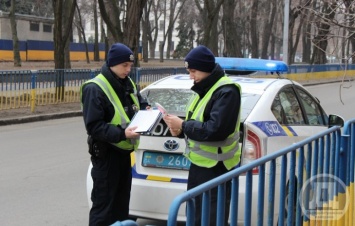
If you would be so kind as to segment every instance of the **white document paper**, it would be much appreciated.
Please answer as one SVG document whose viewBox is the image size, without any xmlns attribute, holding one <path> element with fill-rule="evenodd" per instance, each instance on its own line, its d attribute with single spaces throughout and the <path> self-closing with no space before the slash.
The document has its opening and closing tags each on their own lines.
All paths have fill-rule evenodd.
<svg viewBox="0 0 355 226">
<path fill-rule="evenodd" d="M 135 129 L 135 132 L 140 133 L 151 132 L 156 126 L 160 121 L 162 117 L 162 113 L 158 110 L 153 109 L 149 110 L 142 110 L 138 111 L 132 119 L 131 124 L 130 122 L 129 127 L 139 126 L 137 127 L 139 128 Z"/>
<path fill-rule="evenodd" d="M 166 109 L 160 104 L 159 103 L 155 103 L 155 104 L 157 108 L 163 115 L 163 116 L 168 115 L 168 113 Z"/>
</svg>

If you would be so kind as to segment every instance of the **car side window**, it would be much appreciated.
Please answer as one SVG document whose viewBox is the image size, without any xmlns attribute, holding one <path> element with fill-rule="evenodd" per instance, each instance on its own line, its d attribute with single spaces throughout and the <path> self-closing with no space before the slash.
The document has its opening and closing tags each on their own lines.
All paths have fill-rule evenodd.
<svg viewBox="0 0 355 226">
<path fill-rule="evenodd" d="M 280 124 L 287 124 L 287 122 L 284 111 L 281 105 L 280 98 L 279 94 L 278 96 L 277 94 L 274 100 L 272 105 L 271 110 L 277 120 Z"/>
<path fill-rule="evenodd" d="M 305 111 L 306 116 L 310 125 L 325 125 L 328 123 L 325 121 L 325 117 L 323 112 L 319 105 L 313 97 L 307 93 L 300 89 L 297 89 L 299 95 Z"/>
<path fill-rule="evenodd" d="M 305 122 L 300 105 L 297 99 L 296 95 L 294 91 L 291 87 L 289 87 L 280 91 L 276 97 L 275 98 L 271 109 L 274 115 L 280 124 L 305 124 Z"/>
</svg>

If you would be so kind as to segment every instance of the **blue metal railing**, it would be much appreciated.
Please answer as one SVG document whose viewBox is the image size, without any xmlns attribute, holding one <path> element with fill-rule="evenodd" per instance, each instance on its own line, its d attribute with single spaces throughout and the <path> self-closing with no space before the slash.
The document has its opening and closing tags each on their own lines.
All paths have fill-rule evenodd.
<svg viewBox="0 0 355 226">
<path fill-rule="evenodd" d="M 100 69 L 91 70 L 91 69 L 54 69 L 52 70 L 0 71 L 0 110 L 5 109 L 27 107 L 31 106 L 32 110 L 34 110 L 34 106 L 58 103 L 80 102 L 80 86 L 86 81 L 100 73 Z M 137 83 L 141 84 L 142 89 L 143 87 L 159 79 L 178 73 L 186 73 L 186 69 L 182 67 L 183 68 L 133 68 L 129 76 Z"/>
<path fill-rule="evenodd" d="M 25 107 L 31 106 L 58 103 L 79 102 L 79 88 L 82 83 L 98 74 L 100 69 L 89 70 L 81 69 L 60 69 L 56 70 L 42 70 L 4 71 L 0 71 L 0 110 L 7 109 Z M 318 74 L 313 72 L 326 72 L 333 71 L 338 72 L 344 70 L 355 70 L 355 65 L 331 64 L 326 65 L 290 65 L 287 77 L 292 78 L 292 75 L 296 81 L 304 79 L 308 80 L 315 79 L 320 79 L 325 76 L 325 73 Z M 188 73 L 184 67 L 162 67 L 158 68 L 133 68 L 129 76 L 142 88 L 162 78 L 179 73 Z M 327 73 L 326 78 L 334 77 L 340 76 L 336 73 Z M 306 73 L 308 75 L 298 76 L 298 73 Z M 37 98 L 36 94 L 41 95 Z M 314 78 L 312 77 L 314 73 Z"/>
<path fill-rule="evenodd" d="M 227 181 L 232 181 L 231 204 L 229 220 L 231 226 L 236 225 L 242 221 L 244 225 L 274 225 L 278 222 L 282 222 L 281 225 L 300 225 L 304 222 L 314 221 L 322 213 L 309 211 L 313 204 L 316 199 L 310 196 L 318 193 L 303 192 L 304 186 L 309 186 L 308 182 L 320 175 L 327 175 L 348 181 L 347 185 L 354 182 L 354 143 L 355 137 L 354 120 L 348 122 L 344 128 L 344 135 L 342 136 L 340 127 L 333 127 L 300 142 L 235 169 L 221 176 L 188 191 L 176 197 L 170 207 L 168 221 L 168 226 L 176 225 L 177 214 L 181 205 L 186 202 L 186 214 L 187 220 L 186 225 L 194 225 L 194 213 L 195 209 L 194 198 L 203 195 L 203 206 L 209 206 L 209 192 L 214 188 L 218 187 L 217 225 L 223 225 L 224 211 L 224 201 L 223 187 Z M 327 202 L 338 199 L 338 197 L 344 195 L 344 190 L 329 188 L 331 193 L 326 199 Z M 208 222 L 209 211 L 206 207 L 202 212 L 203 222 Z M 245 189 L 245 203 L 237 203 L 240 198 L 240 191 Z M 253 185 L 256 181 L 258 190 L 257 196 L 253 196 Z M 259 167 L 259 176 L 253 176 L 252 172 L 255 167 Z M 351 198 L 350 208 L 354 208 L 353 192 Z M 238 216 L 238 210 L 244 209 L 244 216 Z M 347 221 L 352 220 L 353 216 L 349 214 L 347 209 Z M 253 198 L 257 198 L 257 206 L 253 206 Z M 241 177 L 245 177 L 245 184 L 240 183 Z M 344 216 L 336 221 L 343 222 Z M 345 143 L 349 143 L 350 149 L 348 149 Z M 267 181 L 265 176 L 266 172 L 269 176 Z M 343 138 L 349 137 L 349 142 Z M 345 223 L 339 225 L 354 225 Z M 341 166 L 345 160 L 345 167 Z"/>
</svg>

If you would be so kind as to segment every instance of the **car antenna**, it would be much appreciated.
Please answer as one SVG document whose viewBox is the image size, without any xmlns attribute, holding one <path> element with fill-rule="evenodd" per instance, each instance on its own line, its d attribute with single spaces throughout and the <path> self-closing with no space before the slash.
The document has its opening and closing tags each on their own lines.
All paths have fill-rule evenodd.
<svg viewBox="0 0 355 226">
<path fill-rule="evenodd" d="M 283 79 L 286 78 L 282 75 L 283 74 L 278 71 L 276 71 L 276 73 L 279 79 Z"/>
</svg>

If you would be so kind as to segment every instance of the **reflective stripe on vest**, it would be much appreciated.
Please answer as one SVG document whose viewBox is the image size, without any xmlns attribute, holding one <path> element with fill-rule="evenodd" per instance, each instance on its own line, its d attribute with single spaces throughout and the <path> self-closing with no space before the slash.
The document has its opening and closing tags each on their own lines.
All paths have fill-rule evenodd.
<svg viewBox="0 0 355 226">
<path fill-rule="evenodd" d="M 98 85 L 106 95 L 113 106 L 115 110 L 114 115 L 110 123 L 115 126 L 120 125 L 125 130 L 130 122 L 130 120 L 126 113 L 120 100 L 110 84 L 105 77 L 101 73 L 94 78 L 84 83 L 82 87 L 88 83 L 94 83 Z M 139 144 L 139 139 L 127 139 L 118 143 L 110 143 L 124 150 L 132 150 L 132 149 L 136 150 Z M 137 91 L 135 86 L 131 78 L 130 81 L 134 88 L 135 93 L 130 95 L 133 101 L 139 109 L 139 102 L 137 96 Z"/>
<path fill-rule="evenodd" d="M 186 143 L 187 142 L 185 154 L 190 160 L 192 162 L 197 165 L 207 167 L 211 167 L 215 165 L 219 161 L 223 161 L 228 170 L 233 167 L 239 163 L 240 155 L 241 152 L 239 144 L 239 130 L 240 114 L 238 114 L 238 118 L 237 123 L 235 127 L 235 131 L 227 137 L 224 141 L 210 142 L 201 142 L 185 138 Z M 212 88 L 211 88 L 200 102 L 198 94 L 191 101 L 188 106 L 188 110 L 186 114 L 186 119 L 189 120 L 189 115 L 192 111 L 191 119 L 202 122 L 204 121 L 203 115 L 205 108 L 207 104 L 210 100 L 215 90 L 222 86 L 230 84 L 236 85 L 239 90 L 241 90 L 240 86 L 224 75 Z M 221 147 L 222 153 L 218 153 L 219 148 Z"/>
<path fill-rule="evenodd" d="M 218 161 L 224 161 L 233 158 L 234 154 L 238 151 L 239 147 L 239 142 L 237 142 L 236 146 L 228 152 L 224 153 L 213 153 L 202 150 L 201 151 L 201 146 L 203 145 L 215 147 L 219 148 L 220 147 L 224 147 L 232 145 L 233 143 L 234 142 L 239 140 L 239 132 L 235 132 L 237 133 L 233 133 L 233 136 L 229 137 L 223 141 L 217 142 L 204 142 L 192 141 L 196 144 L 191 148 L 186 148 L 188 149 L 185 153 L 192 152 L 193 152 L 207 158 Z"/>
</svg>

